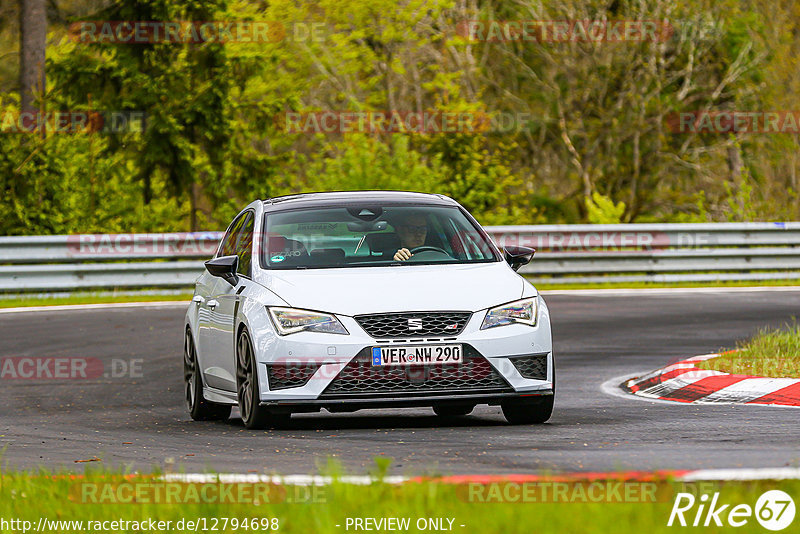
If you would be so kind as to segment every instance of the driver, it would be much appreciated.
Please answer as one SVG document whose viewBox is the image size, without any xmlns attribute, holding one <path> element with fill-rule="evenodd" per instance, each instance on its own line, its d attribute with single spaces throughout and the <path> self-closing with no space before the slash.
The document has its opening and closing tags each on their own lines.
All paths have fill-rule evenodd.
<svg viewBox="0 0 800 534">
<path fill-rule="evenodd" d="M 409 214 L 401 219 L 395 228 L 401 244 L 401 248 L 397 250 L 393 257 L 394 261 L 405 261 L 411 258 L 412 254 L 409 249 L 413 249 L 425 245 L 427 234 L 427 222 L 425 216 L 420 214 Z"/>
</svg>

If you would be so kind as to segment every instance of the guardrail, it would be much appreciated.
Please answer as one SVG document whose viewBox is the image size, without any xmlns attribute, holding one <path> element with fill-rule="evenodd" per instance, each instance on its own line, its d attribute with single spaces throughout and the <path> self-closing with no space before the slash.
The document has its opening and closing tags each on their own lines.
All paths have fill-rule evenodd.
<svg viewBox="0 0 800 534">
<path fill-rule="evenodd" d="M 800 279 L 800 223 L 777 223 L 578 225 L 502 226 L 485 228 L 498 245 L 523 245 L 538 249 L 534 261 L 520 271 L 535 282 L 551 284 L 654 281 L 661 282 Z M 202 261 L 212 255 L 222 235 L 219 231 L 195 233 L 0 237 L 0 292 L 67 291 L 82 289 L 139 288 L 190 288 L 203 268 Z"/>
<path fill-rule="evenodd" d="M 621 225 L 554 225 L 490 227 L 486 229 L 498 245 L 523 245 L 538 249 L 534 261 L 520 270 L 535 281 L 551 284 L 622 282 L 687 282 L 785 280 L 800 279 L 800 222 L 775 222 L 768 223 L 639 224 Z"/>
</svg>

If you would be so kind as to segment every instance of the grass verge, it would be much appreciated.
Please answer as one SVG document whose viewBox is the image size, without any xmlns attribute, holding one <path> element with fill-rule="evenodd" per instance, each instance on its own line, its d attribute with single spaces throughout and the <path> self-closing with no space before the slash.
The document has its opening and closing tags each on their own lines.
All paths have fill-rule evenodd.
<svg viewBox="0 0 800 534">
<path fill-rule="evenodd" d="M 193 294 L 189 292 L 177 294 L 154 294 L 130 292 L 125 294 L 93 293 L 78 293 L 71 295 L 59 294 L 51 296 L 42 294 L 27 296 L 0 297 L 0 308 L 23 307 L 57 305 L 71 305 L 105 303 L 131 302 L 178 301 L 189 301 Z M 647 288 L 658 289 L 662 288 L 749 287 L 769 287 L 800 286 L 800 280 L 771 280 L 766 281 L 706 282 L 668 283 L 651 283 L 647 282 L 631 283 L 573 284 L 549 284 L 541 282 L 535 284 L 538 290 L 545 291 L 587 289 L 632 289 Z"/>
<path fill-rule="evenodd" d="M 535 282 L 532 278 L 528 278 L 538 290 L 543 291 L 585 289 L 627 289 L 650 288 L 715 288 L 738 287 L 773 287 L 800 286 L 800 279 L 785 280 L 727 281 L 695 282 L 666 283 L 646 282 L 579 284 L 562 283 L 558 284 L 549 284 L 544 281 Z"/>
<path fill-rule="evenodd" d="M 341 533 L 358 531 L 353 520 L 392 518 L 407 520 L 406 527 L 393 530 L 412 532 L 439 530 L 468 533 L 544 533 L 673 532 L 676 528 L 667 526 L 678 492 L 695 494 L 697 503 L 683 514 L 690 526 L 700 509 L 701 494 L 709 500 L 718 492 L 717 505 L 729 505 L 719 518 L 726 527 L 730 510 L 738 504 L 748 505 L 752 512 L 738 532 L 765 532 L 755 516 L 758 497 L 768 490 L 781 489 L 796 498 L 800 493 L 800 480 L 719 483 L 701 482 L 687 484 L 666 480 L 621 483 L 617 481 L 539 482 L 525 484 L 499 483 L 486 485 L 421 482 L 392 485 L 379 482 L 364 486 L 337 482 L 321 487 L 282 486 L 262 491 L 256 499 L 253 485 L 239 484 L 224 493 L 219 484 L 168 484 L 149 477 L 88 473 L 83 477 L 7 472 L 0 476 L 0 523 L 1 531 L 42 531 L 65 532 L 149 530 L 111 521 L 170 521 L 160 529 L 167 532 L 202 531 L 263 531 L 301 533 Z M 164 486 L 161 500 L 153 497 L 159 484 Z M 706 517 L 703 509 L 700 519 L 701 528 Z M 17 520 L 16 528 L 7 522 Z"/>
<path fill-rule="evenodd" d="M 763 329 L 751 340 L 737 344 L 737 350 L 723 354 L 716 358 L 701 362 L 696 366 L 702 369 L 722 371 L 727 373 L 780 378 L 785 377 L 800 378 L 800 326 L 796 323 L 781 330 Z"/>
<path fill-rule="evenodd" d="M 4 298 L 0 299 L 0 308 L 43 306 L 69 305 L 107 303 L 142 302 L 179 301 L 190 302 L 193 293 L 184 293 L 182 294 L 143 294 L 107 295 L 87 294 L 67 296 L 58 296 L 52 297 L 40 296 Z"/>
</svg>

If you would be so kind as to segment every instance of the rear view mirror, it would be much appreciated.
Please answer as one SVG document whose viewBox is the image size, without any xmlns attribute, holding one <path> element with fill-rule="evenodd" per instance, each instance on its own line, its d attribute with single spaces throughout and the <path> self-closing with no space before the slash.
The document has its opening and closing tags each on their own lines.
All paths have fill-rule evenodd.
<svg viewBox="0 0 800 534">
<path fill-rule="evenodd" d="M 348 222 L 347 225 L 348 231 L 355 233 L 365 233 L 377 231 L 381 231 L 386 230 L 387 226 L 387 221 L 381 221 L 375 222 L 367 221 L 363 222 L 359 221 L 360 222 Z"/>
<path fill-rule="evenodd" d="M 237 273 L 239 257 L 235 255 L 231 255 L 212 259 L 205 262 L 205 266 L 209 273 L 215 277 L 219 277 L 227 281 L 231 286 L 236 286 L 239 280 Z"/>
<path fill-rule="evenodd" d="M 530 263 L 535 253 L 535 249 L 521 246 L 505 246 L 503 250 L 504 252 L 504 258 L 514 271 L 518 271 L 523 266 Z"/>
</svg>

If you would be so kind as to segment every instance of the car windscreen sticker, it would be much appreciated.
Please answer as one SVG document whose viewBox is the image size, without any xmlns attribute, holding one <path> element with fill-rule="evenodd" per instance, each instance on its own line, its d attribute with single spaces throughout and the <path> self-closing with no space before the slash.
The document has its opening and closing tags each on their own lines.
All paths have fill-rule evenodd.
<svg viewBox="0 0 800 534">
<path fill-rule="evenodd" d="M 373 365 L 381 365 L 381 349 L 378 347 L 373 347 L 372 352 L 373 361 Z"/>
<path fill-rule="evenodd" d="M 280 262 L 284 261 L 285 257 L 282 255 L 276 255 L 270 258 L 271 263 L 272 262 Z"/>
</svg>

